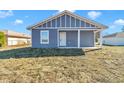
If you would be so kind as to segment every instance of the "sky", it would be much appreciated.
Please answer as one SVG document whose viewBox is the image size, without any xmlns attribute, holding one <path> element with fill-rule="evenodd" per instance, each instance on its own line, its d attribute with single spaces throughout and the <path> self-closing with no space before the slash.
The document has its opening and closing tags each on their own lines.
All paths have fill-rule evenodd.
<svg viewBox="0 0 124 93">
<path fill-rule="evenodd" d="M 31 25 L 41 21 L 49 17 L 57 14 L 58 13 L 62 12 L 64 10 L 0 10 L 0 29 L 6 29 L 15 31 L 23 33 L 30 34 L 30 31 L 25 29 L 27 28 L 25 27 L 27 27 Z M 109 28 L 103 31 L 102 34 L 105 35 L 117 32 L 121 32 L 123 30 L 121 30 L 124 24 L 124 10 L 70 10 L 70 11 L 75 13 L 83 17 L 85 17 L 89 19 L 94 20 L 97 22 L 101 23 L 109 27 Z"/>
</svg>

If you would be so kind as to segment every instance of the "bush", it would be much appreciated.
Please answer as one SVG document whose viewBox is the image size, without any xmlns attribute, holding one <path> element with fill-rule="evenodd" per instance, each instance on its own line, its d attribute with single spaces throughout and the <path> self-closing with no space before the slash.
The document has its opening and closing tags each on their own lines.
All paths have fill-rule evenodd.
<svg viewBox="0 0 124 93">
<path fill-rule="evenodd" d="M 6 38 L 4 32 L 0 32 L 0 47 L 5 47 L 6 45 Z"/>
</svg>

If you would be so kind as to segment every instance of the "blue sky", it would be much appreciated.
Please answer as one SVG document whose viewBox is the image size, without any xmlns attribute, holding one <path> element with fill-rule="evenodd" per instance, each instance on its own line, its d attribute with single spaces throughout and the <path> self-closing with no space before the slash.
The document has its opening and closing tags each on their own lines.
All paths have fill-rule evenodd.
<svg viewBox="0 0 124 93">
<path fill-rule="evenodd" d="M 0 29 L 8 29 L 23 33 L 30 34 L 30 31 L 26 30 L 26 27 L 33 24 L 38 22 L 44 19 L 50 17 L 48 16 L 54 15 L 62 11 L 63 10 L 5 10 L 7 11 L 1 10 L 0 13 Z M 124 11 L 122 10 L 104 10 L 100 11 L 100 10 L 95 11 L 91 10 L 74 10 L 71 12 L 73 12 L 81 16 L 91 19 L 108 26 L 109 28 L 107 30 L 103 31 L 103 35 L 109 34 L 117 32 L 120 32 L 122 27 L 124 24 Z"/>
</svg>

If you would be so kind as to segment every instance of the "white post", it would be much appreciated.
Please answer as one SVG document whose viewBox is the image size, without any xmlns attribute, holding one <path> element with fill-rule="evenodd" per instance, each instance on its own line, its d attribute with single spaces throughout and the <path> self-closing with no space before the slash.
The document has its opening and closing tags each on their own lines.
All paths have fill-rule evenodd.
<svg viewBox="0 0 124 93">
<path fill-rule="evenodd" d="M 100 47 L 102 47 L 102 32 L 100 30 Z"/>
<path fill-rule="evenodd" d="M 78 28 L 78 48 L 80 48 L 80 30 Z"/>
<path fill-rule="evenodd" d="M 60 15 L 60 27 L 62 27 L 62 22 L 61 24 L 62 20 L 62 17 Z"/>
<path fill-rule="evenodd" d="M 59 28 L 57 31 L 57 45 L 59 48 Z"/>
<path fill-rule="evenodd" d="M 65 27 L 67 27 L 66 24 L 67 17 L 65 13 Z"/>
<path fill-rule="evenodd" d="M 94 47 L 96 47 L 96 33 L 97 32 L 93 31 L 94 35 Z"/>
</svg>

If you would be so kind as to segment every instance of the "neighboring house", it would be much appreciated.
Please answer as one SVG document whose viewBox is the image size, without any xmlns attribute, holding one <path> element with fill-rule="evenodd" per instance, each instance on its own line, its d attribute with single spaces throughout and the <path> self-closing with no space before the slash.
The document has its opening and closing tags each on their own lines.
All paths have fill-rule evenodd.
<svg viewBox="0 0 124 93">
<path fill-rule="evenodd" d="M 119 33 L 115 33 L 108 35 L 104 36 L 103 39 L 103 44 L 108 45 L 124 45 L 124 32 L 117 32 Z"/>
<path fill-rule="evenodd" d="M 94 21 L 88 19 L 75 14 L 69 11 L 66 10 L 58 14 L 40 22 L 31 26 L 27 27 L 28 30 L 31 30 L 32 34 L 32 47 L 35 48 L 86 48 L 95 47 L 95 34 L 98 32 L 100 32 L 107 28 L 107 26 L 101 24 Z M 100 44 L 102 45 L 102 41 Z M 102 39 L 102 36 L 101 37 Z"/>
<path fill-rule="evenodd" d="M 6 46 L 14 46 L 27 45 L 31 44 L 31 36 L 21 33 L 9 30 L 0 30 L 0 32 L 4 32 L 4 34 L 6 38 L 5 41 L 6 39 Z"/>
</svg>

